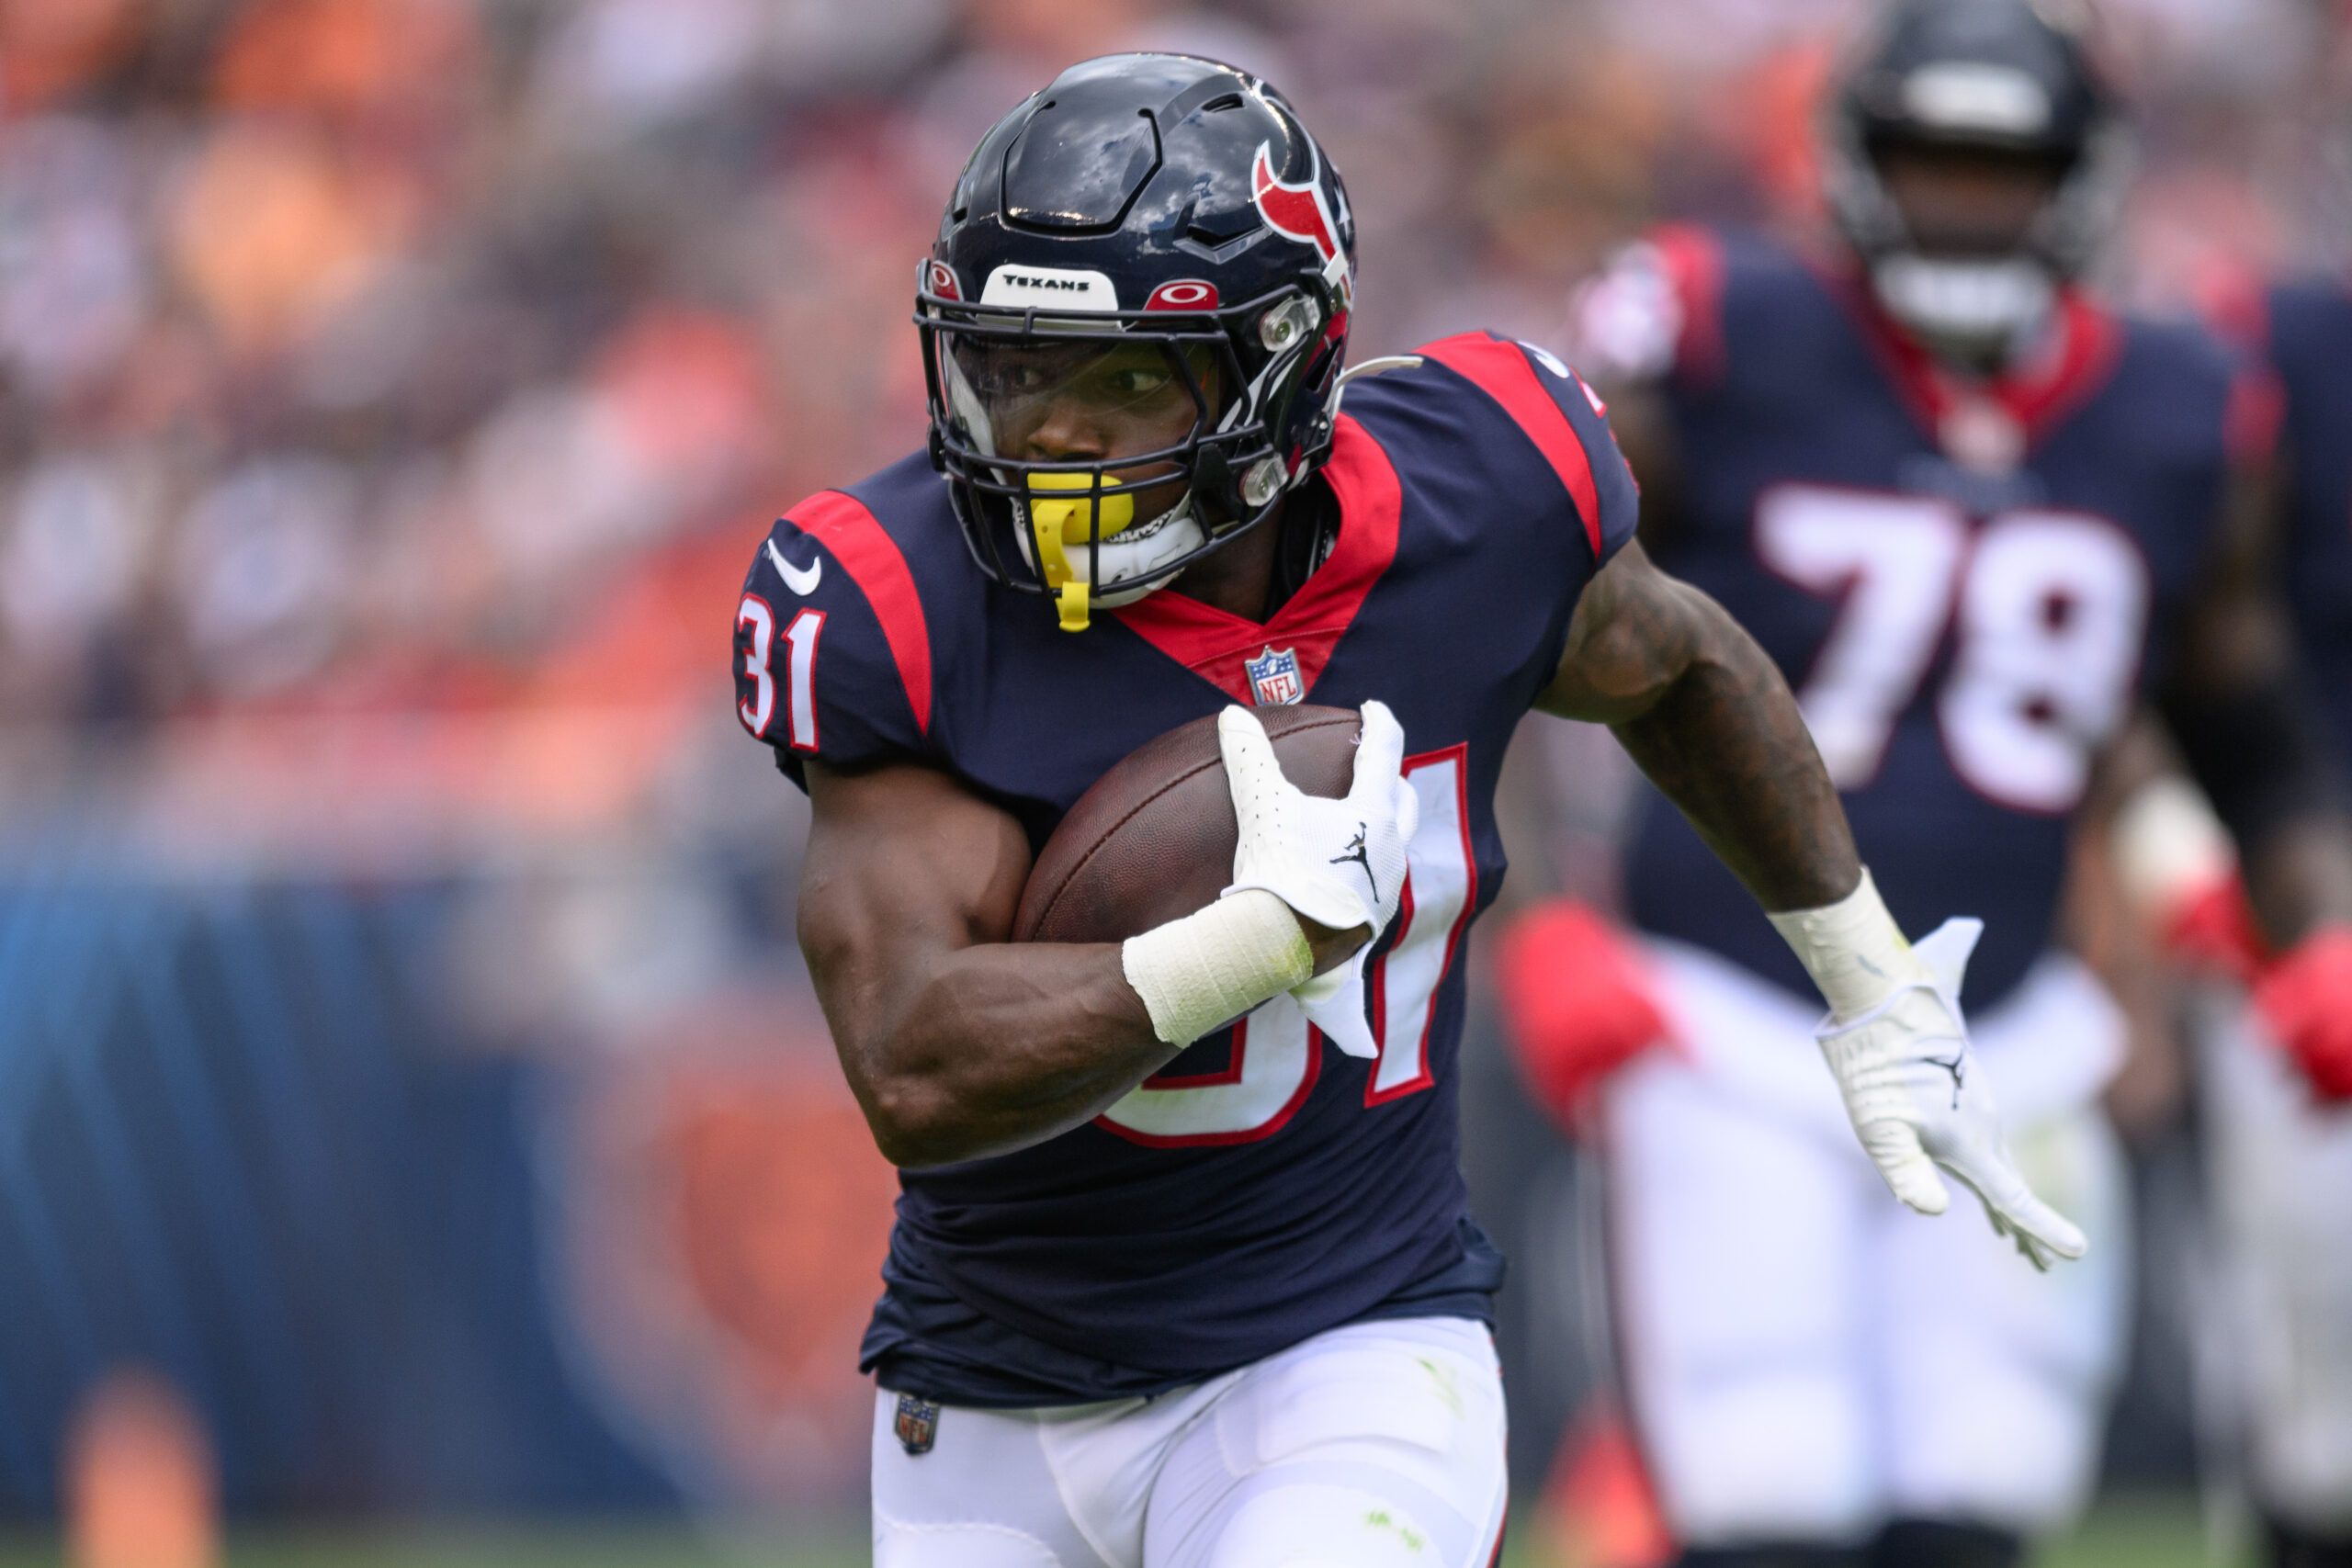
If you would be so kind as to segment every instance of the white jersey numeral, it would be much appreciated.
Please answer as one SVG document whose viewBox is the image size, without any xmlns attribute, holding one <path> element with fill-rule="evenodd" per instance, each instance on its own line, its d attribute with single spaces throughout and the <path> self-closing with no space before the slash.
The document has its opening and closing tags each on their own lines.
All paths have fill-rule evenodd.
<svg viewBox="0 0 2352 1568">
<path fill-rule="evenodd" d="M 2150 589 L 2144 558 L 2128 536 L 2106 519 L 2077 513 L 2018 511 L 1992 519 L 1979 536 L 1957 610 L 1957 662 L 1939 705 L 1939 720 L 1955 767 L 1981 791 L 2009 805 L 2052 813 L 2071 809 L 2086 789 L 2095 752 L 2122 717 L 2143 656 Z"/>
<path fill-rule="evenodd" d="M 1220 1072 L 1193 1075 L 1157 1075 L 1119 1100 L 1098 1121 L 1137 1143 L 1168 1147 L 1245 1143 L 1269 1136 L 1288 1122 L 1319 1077 L 1321 1051 L 1296 1001 L 1285 993 L 1272 998 L 1231 1026 L 1228 1066 Z"/>
<path fill-rule="evenodd" d="M 813 753 L 819 750 L 819 731 L 814 695 L 813 671 L 820 638 L 826 617 L 824 611 L 803 609 L 797 613 L 784 633 L 788 650 L 789 743 L 794 750 Z"/>
<path fill-rule="evenodd" d="M 754 737 L 763 738 L 774 713 L 775 688 L 768 665 L 775 628 L 774 613 L 769 604 L 758 595 L 747 594 L 739 605 L 736 625 L 739 632 L 747 626 L 752 635 L 745 650 L 743 673 L 754 684 L 752 696 L 738 701 L 739 718 Z"/>
<path fill-rule="evenodd" d="M 1836 784 L 1846 791 L 1866 787 L 1877 774 L 1899 718 L 1916 701 L 1949 629 L 1952 660 L 1936 696 L 1936 716 L 1951 765 L 1968 786 L 2006 807 L 2062 813 L 2080 800 L 2095 753 L 2122 715 L 2140 663 L 2151 592 L 2145 559 L 2120 527 L 2091 514 L 2031 509 L 1997 513 L 1973 531 L 1962 512 L 1936 499 L 1790 485 L 1768 491 L 1758 505 L 1756 547 L 1770 570 L 1813 592 L 1843 596 L 1839 614 L 1799 693 L 1800 705 Z"/>
<path fill-rule="evenodd" d="M 1403 773 L 1419 795 L 1419 825 L 1408 848 L 1408 871 L 1392 945 L 1367 974 L 1374 1036 L 1383 1044 L 1366 1089 L 1366 1105 L 1376 1104 L 1431 1086 L 1428 1050 L 1438 989 L 1452 964 L 1476 901 L 1476 868 L 1468 814 L 1465 746 L 1458 746 L 1408 761 Z"/>
<path fill-rule="evenodd" d="M 814 753 L 818 749 L 818 724 L 814 696 L 814 662 L 826 613 L 803 608 L 787 626 L 783 636 L 787 649 L 788 741 L 793 750 Z M 758 594 L 747 594 L 739 605 L 736 626 L 752 632 L 744 654 L 743 673 L 752 683 L 752 694 L 738 701 L 739 718 L 754 737 L 764 739 L 774 717 L 777 693 L 770 664 L 775 628 L 773 608 Z"/>
<path fill-rule="evenodd" d="M 1967 522 L 1958 511 L 1936 501 L 1782 486 L 1766 492 L 1758 502 L 1756 533 L 1758 552 L 1775 573 L 1818 595 L 1844 595 L 1841 610 L 1807 677 L 1799 700 L 1804 715 L 1834 780 L 1843 788 L 1860 787 L 1877 774 L 1896 716 L 1915 696 L 1938 646 L 1949 612 L 1952 581 L 1967 551 Z"/>
<path fill-rule="evenodd" d="M 1365 1104 L 1377 1105 L 1433 1085 L 1428 1050 L 1437 996 L 1476 903 L 1476 866 L 1468 818 L 1466 748 L 1458 746 L 1406 761 L 1404 774 L 1419 795 L 1421 821 L 1408 849 L 1408 867 L 1396 935 L 1388 952 L 1367 972 L 1374 1032 L 1381 1046 L 1365 1089 Z M 1305 1102 L 1320 1075 L 1323 1049 L 1295 1002 L 1286 994 L 1265 1003 L 1234 1026 L 1228 1065 L 1214 1074 L 1153 1077 L 1098 1117 L 1098 1123 L 1136 1142 L 1156 1146 L 1216 1145 L 1258 1141 L 1279 1132 Z"/>
</svg>

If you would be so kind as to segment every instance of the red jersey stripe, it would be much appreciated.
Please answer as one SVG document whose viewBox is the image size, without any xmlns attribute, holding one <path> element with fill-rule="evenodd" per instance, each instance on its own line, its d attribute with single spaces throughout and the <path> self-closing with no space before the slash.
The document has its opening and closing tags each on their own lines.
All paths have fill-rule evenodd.
<svg viewBox="0 0 2352 1568">
<path fill-rule="evenodd" d="M 2037 444 L 2103 386 L 2120 359 L 2124 335 L 2120 323 L 2082 291 L 2070 289 L 2061 295 L 2052 329 L 2057 338 L 2045 360 L 2023 371 L 2002 374 L 1983 393 L 2015 422 L 2029 446 Z M 1851 271 L 1824 274 L 1828 288 L 1854 315 L 1861 332 L 1921 428 L 1939 445 L 1946 438 L 1946 421 L 1964 403 L 1959 383 L 1938 365 L 1930 352 L 1888 316 L 1862 277 Z"/>
<path fill-rule="evenodd" d="M 872 606 L 898 669 L 918 730 L 927 734 L 933 697 L 933 664 L 927 623 L 917 590 L 902 552 L 869 510 L 853 497 L 838 491 L 821 491 L 786 513 L 787 520 L 821 543 L 847 570 Z"/>
<path fill-rule="evenodd" d="M 1534 365 L 1519 346 L 1478 332 L 1440 340 L 1417 351 L 1464 377 L 1499 404 L 1544 457 L 1572 497 L 1582 520 L 1596 562 L 1602 557 L 1602 542 L 1597 486 L 1587 453 L 1568 418 L 1538 380 Z"/>
<path fill-rule="evenodd" d="M 2286 391 L 2277 374 L 2265 366 L 2243 369 L 2233 378 L 2225 417 L 2225 443 L 2233 463 L 2241 468 L 2257 467 L 2269 461 L 2277 453 L 2286 411 Z"/>
<path fill-rule="evenodd" d="M 1258 623 L 1193 600 L 1174 587 L 1161 589 L 1112 615 L 1151 645 L 1245 705 L 1257 701 L 1245 662 L 1262 650 L 1294 650 L 1306 698 L 1370 593 L 1391 565 L 1397 550 L 1402 504 L 1401 487 L 1389 456 L 1358 422 L 1342 412 L 1337 423 L 1332 451 L 1323 471 L 1340 505 L 1340 531 L 1330 557 L 1268 622 Z"/>
<path fill-rule="evenodd" d="M 1720 375 L 1725 362 L 1722 310 L 1724 263 L 1720 242 L 1713 232 L 1696 224 L 1660 225 L 1650 236 L 1681 310 L 1675 353 L 1676 368 L 1687 376 L 1708 381 Z"/>
</svg>

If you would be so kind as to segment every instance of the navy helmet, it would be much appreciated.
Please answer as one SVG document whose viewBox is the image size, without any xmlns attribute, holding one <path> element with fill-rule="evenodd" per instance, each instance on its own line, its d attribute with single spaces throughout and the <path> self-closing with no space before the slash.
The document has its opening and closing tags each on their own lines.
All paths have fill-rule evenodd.
<svg viewBox="0 0 2352 1568">
<path fill-rule="evenodd" d="M 2046 317 L 2058 288 L 2085 270 L 2115 220 L 2129 163 L 2121 116 L 2086 47 L 2087 14 L 2066 0 L 1892 0 L 1848 66 L 1831 105 L 1825 164 L 1831 211 L 1871 272 L 1875 291 L 1892 314 L 1928 338 L 1976 347 L 2016 342 Z M 1910 231 L 1879 175 L 1878 155 L 1897 146 L 1982 151 L 2041 163 L 2054 177 L 2054 192 L 2016 250 L 2002 255 L 1931 254 Z"/>
<path fill-rule="evenodd" d="M 1261 79 L 1216 62 L 1174 54 L 1126 53 L 1078 63 L 1014 109 L 984 136 L 956 185 L 933 248 L 920 268 L 916 320 L 924 349 L 933 460 L 947 480 L 974 560 L 998 582 L 1051 598 L 1065 628 L 1083 628 L 1091 607 L 1130 603 L 1268 518 L 1329 453 L 1351 309 L 1354 228 L 1340 176 L 1283 96 Z M 1073 409 L 1114 419 L 1143 450 L 1097 451 L 1039 428 Z"/>
</svg>

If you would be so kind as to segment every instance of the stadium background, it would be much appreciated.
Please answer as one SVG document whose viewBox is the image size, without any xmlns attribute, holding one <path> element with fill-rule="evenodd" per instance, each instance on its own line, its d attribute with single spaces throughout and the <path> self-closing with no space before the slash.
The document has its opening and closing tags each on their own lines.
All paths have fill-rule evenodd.
<svg viewBox="0 0 2352 1568">
<path fill-rule="evenodd" d="M 852 1368 L 892 1189 L 837 1075 L 789 931 L 802 803 L 736 730 L 725 630 L 747 549 L 782 506 L 900 455 L 922 429 L 910 287 L 948 184 L 979 130 L 1069 60 L 1142 43 L 1231 58 L 1284 85 L 1346 174 L 1362 226 L 1360 355 L 1476 323 L 1558 344 L 1571 286 L 1615 242 L 1664 215 L 1804 220 L 1810 104 L 1847 0 L 1294 0 L 1180 9 L 1137 0 L 8 0 L 0 6 L 0 1519 L 24 1560 L 160 1568 L 209 1562 L 216 1505 L 235 1562 L 852 1562 L 870 1396 Z M 2110 283 L 2135 302 L 2175 308 L 2221 266 L 2337 263 L 2352 224 L 2343 18 L 2311 0 L 2109 0 L 2111 57 L 2142 103 L 2143 169 Z M 1514 1090 L 1489 1021 L 1466 1049 L 1481 1206 L 1519 1258 L 1506 1317 L 1520 1496 L 1539 1497 L 1600 1364 L 1582 1173 Z M 2126 1093 L 2146 1195 L 2141 1348 L 2110 1460 L 2117 1496 L 2074 1562 L 2188 1562 L 2199 1240 L 2177 1071 L 2156 1052 Z M 1595 738 L 1557 732 L 1526 752 L 1517 890 L 1597 886 L 1619 769 Z"/>
</svg>

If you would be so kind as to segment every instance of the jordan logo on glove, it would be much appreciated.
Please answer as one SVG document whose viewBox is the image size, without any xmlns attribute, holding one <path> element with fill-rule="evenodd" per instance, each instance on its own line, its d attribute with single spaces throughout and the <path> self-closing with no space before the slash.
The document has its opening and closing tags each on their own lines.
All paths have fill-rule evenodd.
<svg viewBox="0 0 2352 1568">
<path fill-rule="evenodd" d="M 1367 1060 L 1378 1056 L 1364 991 L 1365 966 L 1372 943 L 1396 917 L 1408 870 L 1407 847 L 1419 823 L 1419 797 L 1402 774 L 1404 734 L 1393 713 L 1377 700 L 1362 705 L 1362 732 L 1348 795 L 1339 799 L 1304 795 L 1283 776 L 1261 722 L 1250 710 L 1233 704 L 1219 715 L 1220 743 L 1238 828 L 1233 882 L 1226 896 L 1258 888 L 1272 893 L 1301 919 L 1342 933 L 1361 927 L 1365 936 L 1349 958 L 1291 990 L 1309 1022 L 1341 1053 Z M 1359 892 L 1346 874 L 1332 867 L 1359 864 L 1371 888 Z"/>
<path fill-rule="evenodd" d="M 1344 852 L 1330 858 L 1329 863 L 1337 864 L 1353 862 L 1361 865 L 1371 886 L 1373 897 L 1377 900 L 1379 896 L 1377 880 L 1373 872 L 1366 845 L 1368 825 L 1360 823 L 1358 830 Z"/>
<path fill-rule="evenodd" d="M 1966 1058 L 1964 1052 L 1956 1052 L 1950 1060 L 1932 1056 L 1923 1058 L 1928 1064 L 1946 1070 L 1951 1077 L 1953 1084 L 1952 1109 L 1959 1110 L 1963 1087 Z"/>
</svg>

